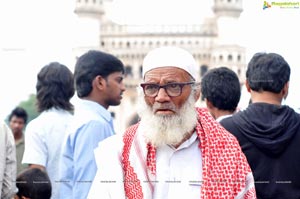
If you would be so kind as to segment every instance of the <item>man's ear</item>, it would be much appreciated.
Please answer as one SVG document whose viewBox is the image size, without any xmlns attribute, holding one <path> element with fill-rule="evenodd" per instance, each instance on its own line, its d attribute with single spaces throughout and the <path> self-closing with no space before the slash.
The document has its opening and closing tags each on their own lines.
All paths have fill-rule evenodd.
<svg viewBox="0 0 300 199">
<path fill-rule="evenodd" d="M 251 93 L 251 90 L 248 80 L 246 80 L 245 83 L 246 88 L 249 93 Z"/>
<path fill-rule="evenodd" d="M 206 99 L 205 98 L 205 102 L 208 109 L 213 109 L 214 107 L 211 101 L 210 101 Z"/>
<path fill-rule="evenodd" d="M 106 86 L 106 79 L 99 75 L 95 77 L 92 83 L 93 84 L 93 88 L 98 88 L 96 89 L 103 90 Z"/>
<path fill-rule="evenodd" d="M 285 84 L 281 92 L 282 92 L 283 98 L 286 99 L 288 95 L 289 89 L 289 81 L 286 83 Z"/>
</svg>

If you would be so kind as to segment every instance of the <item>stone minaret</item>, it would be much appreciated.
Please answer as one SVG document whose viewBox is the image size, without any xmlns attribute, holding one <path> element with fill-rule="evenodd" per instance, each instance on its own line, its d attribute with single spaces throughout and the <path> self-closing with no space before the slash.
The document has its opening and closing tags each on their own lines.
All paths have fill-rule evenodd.
<svg viewBox="0 0 300 199">
<path fill-rule="evenodd" d="M 241 31 L 239 25 L 239 18 L 243 10 L 242 5 L 242 0 L 214 0 L 213 10 L 215 14 L 215 18 L 218 30 L 218 45 L 213 49 L 212 56 L 216 61 L 211 67 L 218 67 L 222 65 L 230 68 L 236 72 L 240 79 L 241 83 L 243 83 L 245 79 L 245 75 L 246 65 L 245 66 L 246 58 L 246 51 L 245 47 L 241 46 L 241 41 L 240 39 L 241 35 Z"/>
<path fill-rule="evenodd" d="M 74 11 L 77 16 L 77 30 L 74 34 L 76 35 L 76 46 L 74 49 L 75 58 L 79 56 L 83 53 L 90 49 L 95 49 L 99 50 L 101 41 L 101 30 L 100 32 L 101 25 L 106 23 L 109 21 L 106 14 L 106 6 L 113 1 L 111 0 L 76 0 L 75 5 L 75 9 Z"/>
</svg>

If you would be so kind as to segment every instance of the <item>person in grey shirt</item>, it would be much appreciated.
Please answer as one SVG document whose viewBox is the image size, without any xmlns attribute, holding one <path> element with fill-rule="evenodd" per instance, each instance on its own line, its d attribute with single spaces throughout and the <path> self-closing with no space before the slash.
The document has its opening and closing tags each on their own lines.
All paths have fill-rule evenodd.
<svg viewBox="0 0 300 199">
<path fill-rule="evenodd" d="M 26 125 L 28 115 L 25 109 L 21 107 L 17 107 L 13 109 L 8 118 L 9 123 L 8 124 L 12 132 L 14 137 L 16 150 L 17 170 L 17 175 L 23 170 L 27 168 L 29 166 L 26 164 L 22 164 L 22 160 L 24 152 L 25 144 L 24 140 L 24 136 L 23 131 Z"/>
</svg>

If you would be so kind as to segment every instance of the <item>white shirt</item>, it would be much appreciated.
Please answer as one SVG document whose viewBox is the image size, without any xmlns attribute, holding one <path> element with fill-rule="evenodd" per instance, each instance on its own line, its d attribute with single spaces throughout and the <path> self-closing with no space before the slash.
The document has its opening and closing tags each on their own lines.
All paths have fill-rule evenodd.
<svg viewBox="0 0 300 199">
<path fill-rule="evenodd" d="M 66 131 L 66 129 L 70 122 L 72 117 L 70 113 L 64 110 L 58 110 L 53 108 L 43 112 L 36 118 L 29 123 L 26 128 L 25 135 L 25 149 L 23 157 L 22 163 L 33 164 L 41 165 L 45 167 L 51 181 L 52 187 L 52 198 L 58 198 L 59 172 L 59 168 L 60 154 Z"/>
<path fill-rule="evenodd" d="M 155 189 L 152 199 L 169 199 L 178 198 L 199 199 L 200 197 L 202 177 L 202 155 L 199 146 L 199 140 L 196 132 L 190 138 L 180 145 L 177 149 L 167 146 L 158 148 L 156 152 L 156 181 L 158 181 L 155 185 Z M 122 137 L 119 135 L 115 135 L 101 142 L 98 148 L 95 149 L 95 155 L 96 161 L 99 166 L 99 169 L 94 180 L 89 193 L 88 199 L 94 199 L 101 197 L 101 199 L 126 199 L 123 185 L 124 175 L 122 165 L 120 161 L 120 156 L 122 152 L 123 144 Z M 106 181 L 111 179 L 115 183 L 101 183 L 101 181 Z"/>
<path fill-rule="evenodd" d="M 156 154 L 156 180 L 159 181 L 155 184 L 154 199 L 162 199 L 183 198 L 196 199 L 200 198 L 200 191 L 202 179 L 202 156 L 201 151 L 199 147 L 199 140 L 195 132 L 190 138 L 183 143 L 176 149 L 171 146 L 164 146 L 157 149 Z"/>
</svg>

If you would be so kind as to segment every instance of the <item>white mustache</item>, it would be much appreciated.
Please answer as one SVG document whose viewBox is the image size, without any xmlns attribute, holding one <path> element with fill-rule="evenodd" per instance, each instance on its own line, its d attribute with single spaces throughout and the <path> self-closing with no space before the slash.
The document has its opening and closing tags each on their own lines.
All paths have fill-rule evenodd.
<svg viewBox="0 0 300 199">
<path fill-rule="evenodd" d="M 167 109 L 172 111 L 177 112 L 177 110 L 176 106 L 172 103 L 171 102 L 167 103 L 159 103 L 155 102 L 152 107 L 152 108 L 154 112 L 159 109 Z"/>
</svg>

